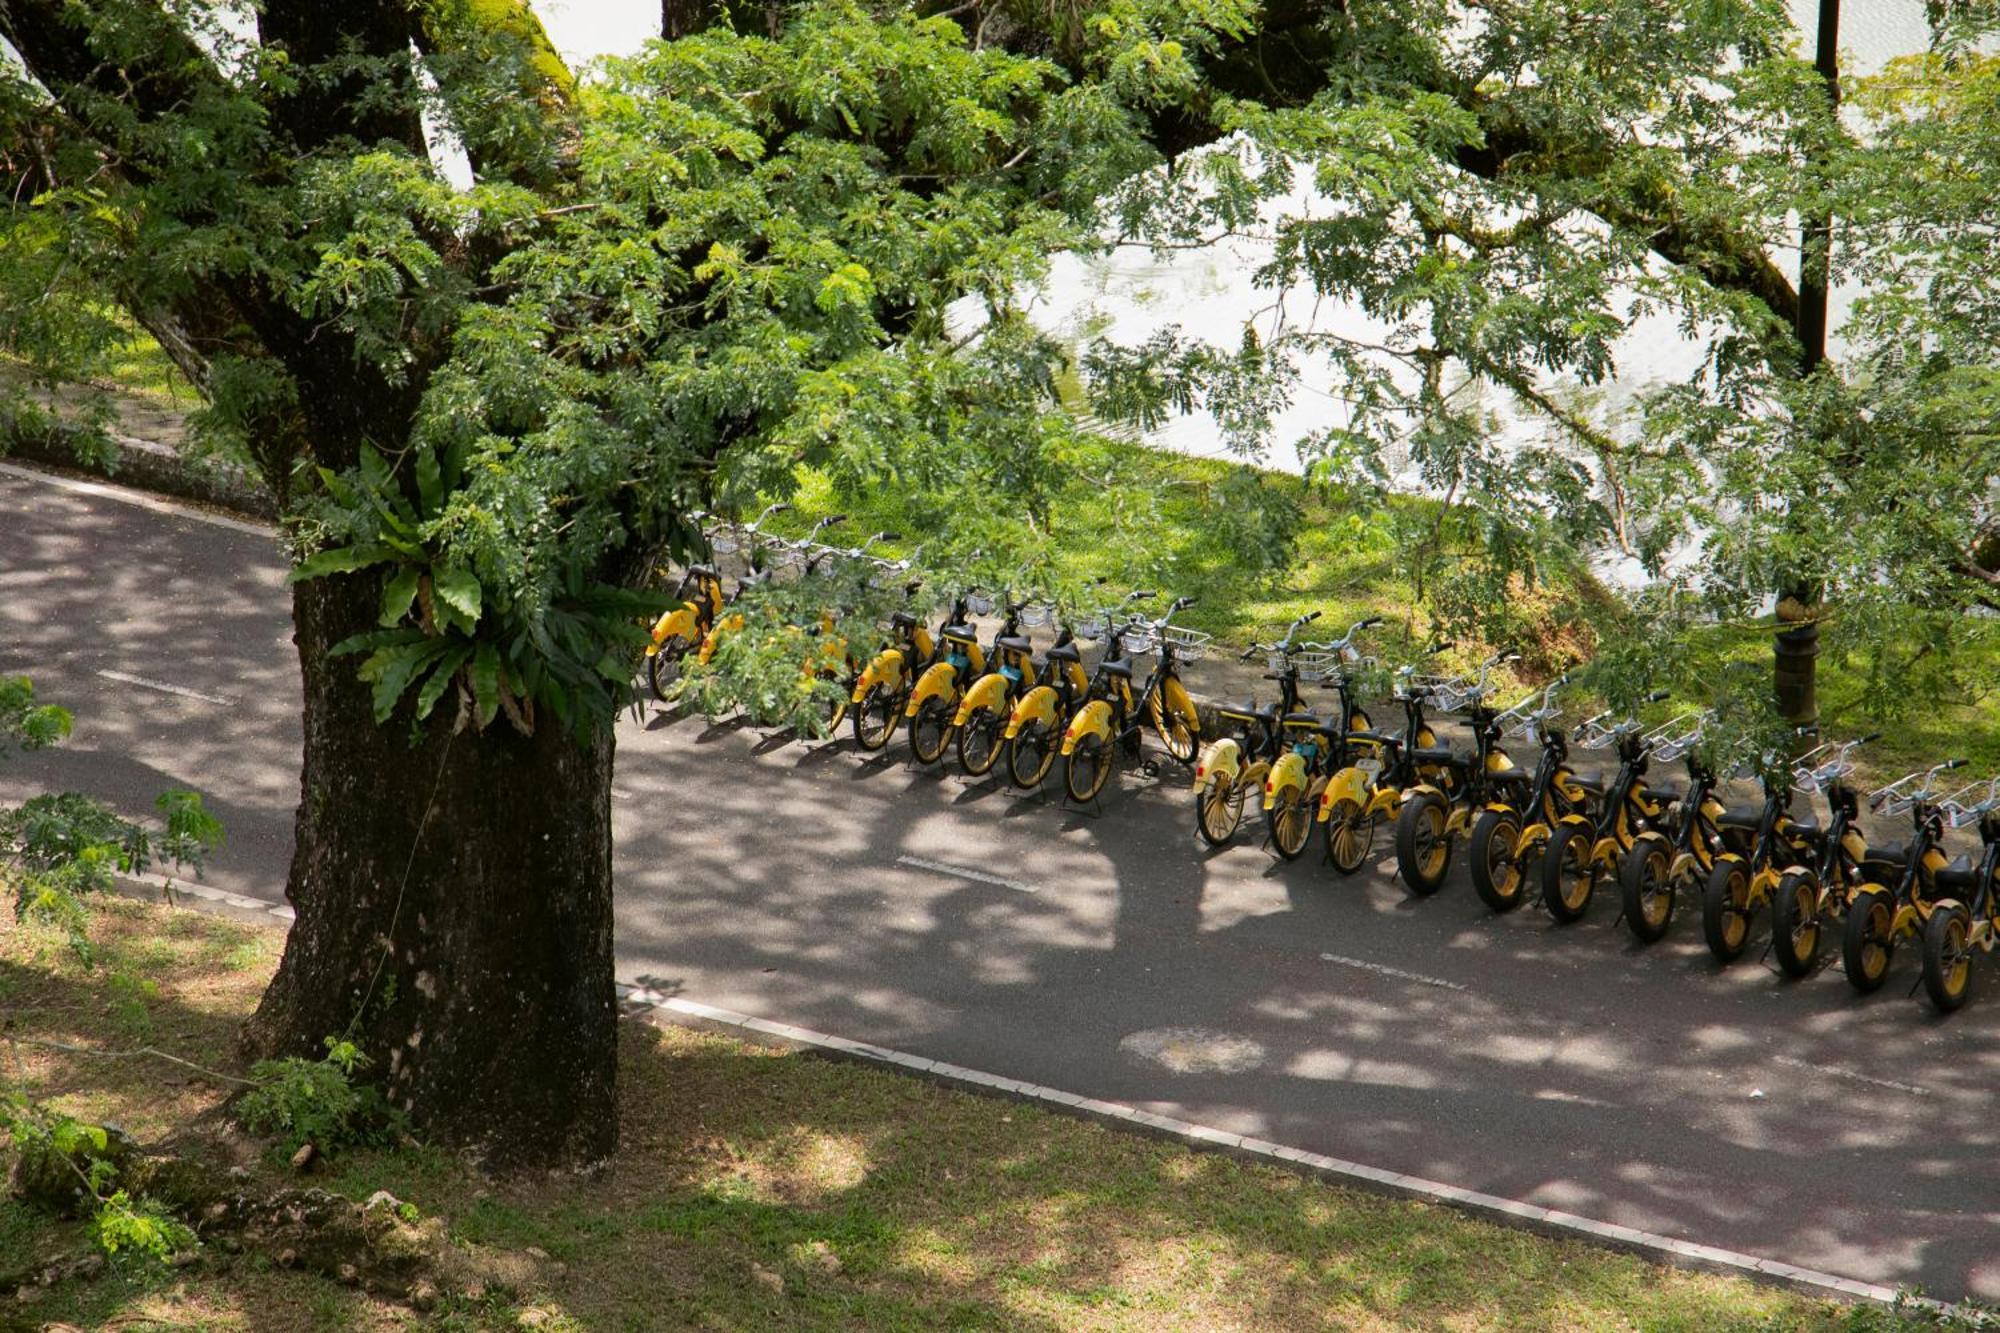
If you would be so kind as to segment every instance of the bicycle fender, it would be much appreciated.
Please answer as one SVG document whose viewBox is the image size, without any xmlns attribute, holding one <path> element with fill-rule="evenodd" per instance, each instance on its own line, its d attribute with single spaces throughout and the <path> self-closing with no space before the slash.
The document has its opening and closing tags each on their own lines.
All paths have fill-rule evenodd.
<svg viewBox="0 0 2000 1333">
<path fill-rule="evenodd" d="M 1027 693 L 1014 706 L 1004 734 L 1007 739 L 1014 739 L 1029 721 L 1038 719 L 1045 722 L 1053 729 L 1056 722 L 1059 697 L 1056 690 L 1049 686 L 1038 686 Z"/>
<path fill-rule="evenodd" d="M 1392 787 L 1385 787 L 1375 791 L 1367 803 L 1364 813 L 1371 818 L 1378 816 L 1394 816 L 1398 814 L 1405 794 L 1400 790 Z"/>
<path fill-rule="evenodd" d="M 1404 789 L 1402 793 L 1403 798 L 1407 800 L 1422 794 L 1428 794 L 1435 795 L 1449 807 L 1450 799 L 1443 790 L 1434 784 L 1427 782 L 1417 782 Z"/>
<path fill-rule="evenodd" d="M 1233 786 L 1241 771 L 1241 744 L 1233 738 L 1224 738 L 1209 743 L 1198 756 L 1194 774 L 1193 789 L 1197 795 L 1217 782 L 1225 780 Z"/>
<path fill-rule="evenodd" d="M 1523 828 L 1516 842 L 1515 855 L 1517 860 L 1524 859 L 1541 848 L 1545 847 L 1552 835 L 1552 830 L 1549 824 L 1537 822 Z"/>
<path fill-rule="evenodd" d="M 920 676 L 906 704 L 904 714 L 906 718 L 915 718 L 922 702 L 936 696 L 950 701 L 954 693 L 956 674 L 950 662 L 939 662 L 932 665 Z"/>
<path fill-rule="evenodd" d="M 742 629 L 746 622 L 742 614 L 732 614 L 713 625 L 703 640 L 697 656 L 697 662 L 704 665 L 709 662 L 721 641 L 730 634 Z"/>
<path fill-rule="evenodd" d="M 696 609 L 690 604 L 684 604 L 661 615 L 654 624 L 651 631 L 652 644 L 655 649 L 669 639 L 676 636 L 691 640 L 695 637 L 698 620 Z"/>
<path fill-rule="evenodd" d="M 1102 700 L 1094 700 L 1083 706 L 1071 720 L 1065 730 L 1060 752 L 1065 756 L 1073 754 L 1079 740 L 1085 735 L 1096 734 L 1108 745 L 1111 737 L 1112 711 L 1110 704 Z"/>
<path fill-rule="evenodd" d="M 1198 737 L 1201 729 L 1198 712 L 1186 690 L 1178 678 L 1170 676 L 1163 682 L 1157 698 L 1163 701 L 1165 709 L 1178 716 L 1187 726 L 1192 734 Z"/>
<path fill-rule="evenodd" d="M 1327 822 L 1332 809 L 1343 797 L 1366 809 L 1369 800 L 1371 781 L 1368 774 L 1355 767 L 1350 766 L 1339 771 L 1331 777 L 1321 795 L 1316 822 Z"/>
<path fill-rule="evenodd" d="M 903 673 L 903 655 L 901 650 L 891 648 L 877 654 L 873 660 L 866 666 L 857 680 L 852 698 L 853 703 L 862 702 L 868 690 L 876 684 L 887 684 L 899 680 Z"/>
<path fill-rule="evenodd" d="M 1906 902 L 1897 907 L 1892 918 L 1889 937 L 1893 940 L 1912 933 L 1921 926 L 1923 918 L 1915 906 Z"/>
<path fill-rule="evenodd" d="M 1278 793 L 1289 787 L 1297 787 L 1302 793 L 1306 787 L 1307 777 L 1305 759 L 1296 753 L 1287 752 L 1275 762 L 1266 777 L 1263 796 L 1263 809 L 1270 810 L 1275 804 Z"/>
<path fill-rule="evenodd" d="M 1010 683 L 1004 675 L 996 672 L 981 676 L 962 697 L 953 725 L 962 726 L 970 719 L 973 712 L 983 708 L 999 711 L 1006 702 L 1005 697 Z"/>
</svg>

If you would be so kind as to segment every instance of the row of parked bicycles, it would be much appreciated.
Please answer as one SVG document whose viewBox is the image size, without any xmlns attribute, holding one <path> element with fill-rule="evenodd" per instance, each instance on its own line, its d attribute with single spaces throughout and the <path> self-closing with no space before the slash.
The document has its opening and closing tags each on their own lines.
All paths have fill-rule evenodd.
<svg viewBox="0 0 2000 1333">
<path fill-rule="evenodd" d="M 1263 658 L 1276 699 L 1215 709 L 1223 734 L 1208 738 L 1180 670 L 1215 650 L 1210 635 L 1172 623 L 1193 601 L 1178 597 L 1157 617 L 1142 610 L 1156 595 L 1137 590 L 1072 621 L 1048 601 L 958 593 L 935 630 L 913 609 L 920 586 L 909 565 L 869 554 L 886 532 L 851 550 L 819 543 L 829 518 L 802 541 L 781 542 L 758 531 L 779 506 L 715 542 L 720 551 L 748 545 L 751 567 L 729 595 L 715 563 L 688 567 L 675 606 L 653 625 L 646 675 L 656 695 L 671 700 L 674 675 L 743 625 L 729 604 L 788 564 L 808 574 L 836 565 L 861 568 L 877 588 L 893 581 L 907 604 L 882 620 L 882 642 L 861 655 L 826 622 L 801 671 L 831 696 L 829 731 L 847 722 L 862 751 L 883 751 L 901 730 L 917 764 L 954 761 L 970 777 L 998 774 L 1025 792 L 1042 788 L 1060 763 L 1062 793 L 1079 804 L 1099 800 L 1121 762 L 1158 770 L 1143 754 L 1144 733 L 1191 774 L 1195 831 L 1212 848 L 1236 841 L 1253 800 L 1261 813 L 1266 846 L 1286 861 L 1304 856 L 1318 828 L 1324 864 L 1347 876 L 1367 865 L 1379 829 L 1391 829 L 1395 870 L 1414 893 L 1437 893 L 1463 840 L 1474 892 L 1496 913 L 1537 901 L 1557 923 L 1582 921 L 1601 891 L 1616 891 L 1622 922 L 1644 944 L 1665 938 L 1683 901 L 1699 911 L 1705 944 L 1723 965 L 1746 955 L 1760 917 L 1769 916 L 1769 954 L 1789 977 L 1812 975 L 1834 939 L 1847 981 L 1864 993 L 1883 986 L 1898 948 L 1914 941 L 1921 953 L 1921 984 L 1939 1010 L 1957 1010 L 1971 996 L 1974 958 L 2000 944 L 2000 776 L 1950 789 L 1939 780 L 1964 764 L 1952 759 L 1865 793 L 1853 784 L 1856 751 L 1876 737 L 1820 744 L 1795 758 L 1720 772 L 1707 741 L 1716 717 L 1694 710 L 1653 725 L 1608 710 L 1566 726 L 1559 700 L 1571 678 L 1553 680 L 1503 710 L 1493 700 L 1492 674 L 1513 657 L 1497 654 L 1466 675 L 1397 670 L 1387 702 L 1401 720 L 1379 727 L 1359 697 L 1377 672 L 1359 640 L 1378 620 L 1360 620 L 1331 642 L 1299 637 L 1320 613 L 1300 616 L 1278 641 L 1250 645 L 1243 659 Z M 1906 838 L 1872 843 L 1859 825 L 1863 801 L 1877 816 L 1905 820 Z M 1760 797 L 1737 805 L 1724 798 L 1730 778 L 1755 776 Z M 1470 743 L 1443 743 L 1434 723 L 1447 714 L 1461 719 Z M 1976 827 L 1980 849 L 1951 855 L 1948 833 Z M 1571 762 L 1573 752 L 1604 752 L 1607 772 L 1587 774 Z M 1331 693 L 1324 709 L 1307 706 L 1308 686 Z M 1507 742 L 1533 747 L 1517 763 Z"/>
</svg>

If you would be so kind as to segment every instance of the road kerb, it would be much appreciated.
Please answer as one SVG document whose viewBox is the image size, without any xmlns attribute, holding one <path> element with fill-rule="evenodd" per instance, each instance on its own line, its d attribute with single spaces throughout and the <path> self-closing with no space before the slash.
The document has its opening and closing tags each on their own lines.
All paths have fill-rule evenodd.
<svg viewBox="0 0 2000 1333">
<path fill-rule="evenodd" d="M 680 997 L 669 997 L 643 1014 L 655 1023 L 719 1031 L 814 1053 L 909 1072 L 974 1093 L 1034 1103 L 1055 1111 L 1180 1142 L 1192 1148 L 1261 1161 L 1373 1192 L 1453 1207 L 1505 1225 L 1628 1251 L 1664 1265 L 1749 1277 L 1832 1299 L 1896 1305 L 1900 1294 L 1893 1288 L 1556 1210 L 1539 1205 L 1350 1162 L 1134 1108 L 821 1033 L 789 1024 L 778 1024 Z M 1921 1301 L 1926 1308 L 1950 1313 L 1950 1306 Z M 621 997 L 634 989 L 620 984 Z"/>
</svg>

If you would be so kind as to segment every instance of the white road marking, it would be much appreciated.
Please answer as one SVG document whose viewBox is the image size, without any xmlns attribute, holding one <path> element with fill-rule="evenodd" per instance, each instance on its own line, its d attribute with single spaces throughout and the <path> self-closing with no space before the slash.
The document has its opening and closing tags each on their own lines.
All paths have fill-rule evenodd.
<svg viewBox="0 0 2000 1333">
<path fill-rule="evenodd" d="M 1378 963 L 1322 952 L 1320 956 L 1322 960 L 1390 977 L 1457 992 L 1469 992 L 1469 987 L 1452 981 L 1407 971 Z"/>
<path fill-rule="evenodd" d="M 153 681 L 117 671 L 101 670 L 95 673 L 102 678 L 178 696 L 223 706 L 231 706 L 237 703 L 235 699 L 213 695 L 185 688 Z"/>
<path fill-rule="evenodd" d="M 216 514 L 162 497 L 119 486 L 79 480 L 0 462 L 0 474 L 45 484 L 88 496 L 107 499 L 154 511 L 268 538 L 276 536 L 272 526 Z"/>
<path fill-rule="evenodd" d="M 978 870 L 906 855 L 896 857 L 897 864 L 951 875 L 997 886 L 1028 894 L 1036 894 L 1039 889 L 1028 884 L 994 875 Z"/>
<path fill-rule="evenodd" d="M 1792 1057 L 1779 1055 L 1773 1058 L 1774 1063 L 1826 1076 L 1844 1079 L 1916 1096 L 1928 1096 L 1928 1090 L 1922 1087 L 1873 1077 L 1835 1066 L 1815 1064 Z"/>
</svg>

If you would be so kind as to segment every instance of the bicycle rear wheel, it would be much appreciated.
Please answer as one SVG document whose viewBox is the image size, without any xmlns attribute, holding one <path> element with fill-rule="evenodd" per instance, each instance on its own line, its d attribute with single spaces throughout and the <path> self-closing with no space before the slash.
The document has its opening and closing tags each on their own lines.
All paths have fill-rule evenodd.
<svg viewBox="0 0 2000 1333">
<path fill-rule="evenodd" d="M 1238 778 L 1219 778 L 1196 795 L 1196 816 L 1197 832 L 1204 842 L 1211 846 L 1222 846 L 1231 840 L 1240 826 L 1248 786 Z"/>
<path fill-rule="evenodd" d="M 1054 732 L 1048 724 L 1037 720 L 1025 724 L 1012 740 L 1007 743 L 1009 777 L 1015 786 L 1030 790 L 1038 788 L 1046 778 L 1057 756 Z"/>
<path fill-rule="evenodd" d="M 1093 800 L 1102 792 L 1109 778 L 1115 761 L 1112 752 L 1101 737 L 1094 733 L 1080 737 L 1068 758 L 1065 775 L 1066 790 L 1073 801 L 1084 803 Z"/>
</svg>

